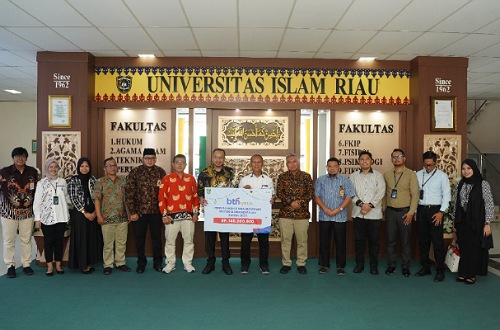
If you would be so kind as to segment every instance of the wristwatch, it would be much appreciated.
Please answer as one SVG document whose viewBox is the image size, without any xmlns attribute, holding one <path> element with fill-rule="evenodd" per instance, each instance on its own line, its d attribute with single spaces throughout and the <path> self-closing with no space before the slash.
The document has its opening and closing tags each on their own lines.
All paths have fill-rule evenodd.
<svg viewBox="0 0 500 330">
<path fill-rule="evenodd" d="M 343 207 L 339 207 L 339 210 L 342 211 L 345 209 Z"/>
</svg>

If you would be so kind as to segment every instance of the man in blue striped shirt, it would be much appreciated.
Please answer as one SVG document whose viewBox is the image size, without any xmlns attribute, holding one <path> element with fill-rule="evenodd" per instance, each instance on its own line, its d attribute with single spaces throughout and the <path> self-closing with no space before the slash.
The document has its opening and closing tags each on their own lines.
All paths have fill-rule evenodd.
<svg viewBox="0 0 500 330">
<path fill-rule="evenodd" d="M 423 154 L 423 160 L 424 168 L 417 172 L 417 176 L 419 188 L 419 199 L 416 218 L 420 252 L 420 256 L 422 267 L 415 275 L 420 276 L 431 275 L 429 253 L 431 240 L 433 245 L 436 265 L 436 275 L 434 279 L 435 282 L 440 282 L 444 280 L 445 261 L 445 255 L 443 233 L 443 217 L 446 210 L 448 209 L 451 198 L 451 192 L 449 179 L 447 174 L 437 168 L 437 155 L 432 151 L 428 151 Z"/>
<path fill-rule="evenodd" d="M 319 207 L 319 232 L 320 240 L 319 273 L 323 274 L 327 273 L 330 267 L 330 251 L 332 232 L 334 236 L 335 244 L 337 275 L 345 275 L 346 257 L 346 229 L 347 213 L 346 209 L 354 196 L 354 189 L 350 180 L 346 177 L 340 174 L 340 161 L 334 157 L 327 160 L 327 174 L 320 177 L 316 180 L 315 187 L 315 201 Z"/>
</svg>

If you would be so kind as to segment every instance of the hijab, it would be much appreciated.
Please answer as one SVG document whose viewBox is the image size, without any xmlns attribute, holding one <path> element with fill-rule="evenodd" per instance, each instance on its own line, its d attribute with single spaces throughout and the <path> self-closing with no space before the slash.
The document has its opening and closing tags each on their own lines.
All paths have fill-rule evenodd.
<svg viewBox="0 0 500 330">
<path fill-rule="evenodd" d="M 85 157 L 83 157 L 78 160 L 77 165 L 77 175 L 79 179 L 81 182 L 84 193 L 84 200 L 85 210 L 91 214 L 94 210 L 94 205 L 91 196 L 89 181 L 92 176 L 91 171 L 91 164 L 89 159 Z M 81 173 L 80 169 L 81 165 L 85 162 L 88 164 L 89 168 L 89 172 L 86 174 Z"/>
<path fill-rule="evenodd" d="M 479 230 L 483 227 L 485 220 L 485 215 L 484 202 L 482 192 L 482 186 L 483 178 L 475 161 L 471 159 L 465 159 L 462 163 L 462 168 L 465 163 L 473 170 L 473 175 L 468 178 L 462 177 L 457 189 L 457 201 L 455 219 L 459 222 L 464 221 L 471 226 L 474 231 Z M 466 212 L 461 206 L 461 190 L 464 184 L 469 184 L 473 186 L 467 198 Z"/>
<path fill-rule="evenodd" d="M 57 172 L 55 175 L 51 175 L 49 172 L 49 167 L 52 163 L 56 163 L 58 166 L 59 164 L 55 158 L 50 158 L 45 161 L 45 176 L 50 180 L 56 180 L 59 176 Z"/>
</svg>

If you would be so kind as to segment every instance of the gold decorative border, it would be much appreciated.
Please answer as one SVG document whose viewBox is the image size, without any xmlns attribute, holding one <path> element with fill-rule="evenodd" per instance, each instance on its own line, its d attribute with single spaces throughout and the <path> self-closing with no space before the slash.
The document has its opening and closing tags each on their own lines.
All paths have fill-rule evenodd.
<svg viewBox="0 0 500 330">
<path fill-rule="evenodd" d="M 72 117 L 71 108 L 71 95 L 49 95 L 48 100 L 48 126 L 55 128 L 71 128 L 71 121 Z"/>
</svg>

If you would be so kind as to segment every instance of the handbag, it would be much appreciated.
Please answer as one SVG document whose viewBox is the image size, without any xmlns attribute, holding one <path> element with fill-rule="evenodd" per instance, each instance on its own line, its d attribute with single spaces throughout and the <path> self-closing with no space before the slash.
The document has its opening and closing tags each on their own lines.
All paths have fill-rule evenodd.
<svg viewBox="0 0 500 330">
<path fill-rule="evenodd" d="M 460 259 L 460 253 L 459 249 L 455 240 L 453 240 L 449 247 L 448 247 L 445 259 L 445 263 L 452 273 L 453 272 L 457 272 L 458 270 L 459 263 Z"/>
</svg>

